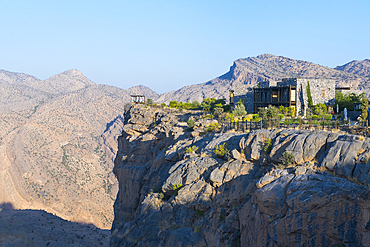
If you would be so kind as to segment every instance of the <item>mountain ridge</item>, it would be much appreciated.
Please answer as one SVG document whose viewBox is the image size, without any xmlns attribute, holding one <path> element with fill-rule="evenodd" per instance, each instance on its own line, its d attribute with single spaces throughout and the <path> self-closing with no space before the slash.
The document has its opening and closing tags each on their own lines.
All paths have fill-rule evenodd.
<svg viewBox="0 0 370 247">
<path fill-rule="evenodd" d="M 296 77 L 307 78 L 311 79 L 320 78 L 332 79 L 336 80 L 338 86 L 351 86 L 355 89 L 364 90 L 368 95 L 370 92 L 370 79 L 360 75 L 339 70 L 316 64 L 302 60 L 297 60 L 287 57 L 268 54 L 262 54 L 255 57 L 240 58 L 234 61 L 228 72 L 207 82 L 183 87 L 177 90 L 162 94 L 157 100 L 159 102 L 164 102 L 168 103 L 171 99 L 185 102 L 190 101 L 202 101 L 203 98 L 215 97 L 216 98 L 228 98 L 229 90 L 233 89 L 235 86 L 243 84 L 252 87 L 256 85 L 259 81 L 269 80 L 273 80 L 277 81 L 283 78 Z"/>
</svg>

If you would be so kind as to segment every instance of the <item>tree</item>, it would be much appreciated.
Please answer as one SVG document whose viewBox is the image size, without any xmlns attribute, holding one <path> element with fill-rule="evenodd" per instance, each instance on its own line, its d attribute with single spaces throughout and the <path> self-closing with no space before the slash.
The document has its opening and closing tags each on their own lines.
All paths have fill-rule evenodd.
<svg viewBox="0 0 370 247">
<path fill-rule="evenodd" d="M 314 114 L 320 117 L 321 117 L 325 114 L 327 113 L 327 109 L 326 105 L 322 103 L 319 103 L 315 105 L 314 108 Z"/>
<path fill-rule="evenodd" d="M 278 108 L 274 106 L 270 106 L 272 107 L 264 108 L 260 108 L 259 111 L 258 115 L 263 119 L 274 118 L 278 117 L 279 112 L 279 108 Z"/>
<path fill-rule="evenodd" d="M 365 97 L 364 96 L 363 101 L 361 105 L 362 114 L 361 115 L 361 119 L 362 121 L 366 121 L 367 117 L 368 117 L 368 113 L 369 103 L 367 98 Z"/>
<path fill-rule="evenodd" d="M 308 100 L 308 106 L 313 106 L 313 102 L 311 93 L 309 81 L 307 81 L 306 91 Z"/>
<path fill-rule="evenodd" d="M 248 113 L 245 111 L 245 107 L 244 104 L 240 104 L 238 103 L 235 107 L 232 113 L 235 116 L 244 116 Z"/>
<path fill-rule="evenodd" d="M 177 108 L 178 104 L 178 102 L 176 101 L 170 101 L 169 106 L 171 108 Z"/>
<path fill-rule="evenodd" d="M 361 103 L 365 97 L 365 93 L 360 93 L 362 94 L 357 95 L 354 93 L 348 93 L 344 94 L 340 92 L 336 92 L 335 97 L 335 103 L 338 104 L 340 112 L 341 111 L 343 111 L 345 107 L 346 109 L 350 111 L 354 109 L 354 104 L 357 103 Z"/>
</svg>

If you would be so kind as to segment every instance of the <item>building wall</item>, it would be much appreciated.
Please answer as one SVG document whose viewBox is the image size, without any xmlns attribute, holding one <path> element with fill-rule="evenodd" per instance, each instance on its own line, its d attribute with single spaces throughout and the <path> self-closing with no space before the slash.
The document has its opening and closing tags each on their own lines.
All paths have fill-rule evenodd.
<svg viewBox="0 0 370 247">
<path fill-rule="evenodd" d="M 335 104 L 335 80 L 327 79 L 308 79 L 288 78 L 278 82 L 272 81 L 267 81 L 258 83 L 260 87 L 280 86 L 296 86 L 297 90 L 297 103 L 296 101 L 297 109 L 296 108 L 297 114 L 304 114 L 303 106 L 308 107 L 308 99 L 306 91 L 307 83 L 308 81 L 310 84 L 311 93 L 314 105 L 318 103 L 323 103 L 331 105 Z M 234 102 L 237 103 L 241 98 L 244 101 L 247 112 L 253 112 L 253 88 L 248 85 L 239 85 L 234 88 Z"/>
<path fill-rule="evenodd" d="M 306 79 L 291 78 L 287 79 L 284 79 L 280 82 L 278 82 L 278 86 L 289 86 L 289 85 L 297 87 L 297 113 L 302 115 L 304 111 L 304 107 L 308 107 L 308 100 L 306 88 L 307 88 L 307 82 L 309 82 L 312 99 L 314 105 L 321 103 L 332 105 L 335 103 L 335 80 L 327 79 Z"/>
<path fill-rule="evenodd" d="M 234 88 L 234 100 L 235 104 L 240 101 L 241 98 L 244 102 L 246 111 L 249 113 L 253 112 L 253 89 L 250 85 L 246 85 L 242 84 L 244 85 L 239 85 Z"/>
</svg>

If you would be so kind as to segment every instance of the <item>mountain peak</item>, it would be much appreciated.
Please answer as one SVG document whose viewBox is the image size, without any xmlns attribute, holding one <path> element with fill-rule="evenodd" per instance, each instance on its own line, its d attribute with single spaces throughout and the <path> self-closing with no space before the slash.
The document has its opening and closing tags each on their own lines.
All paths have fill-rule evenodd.
<svg viewBox="0 0 370 247">
<path fill-rule="evenodd" d="M 61 73 L 62 74 L 72 76 L 74 76 L 79 75 L 77 76 L 83 75 L 82 72 L 76 69 L 70 69 Z"/>
</svg>

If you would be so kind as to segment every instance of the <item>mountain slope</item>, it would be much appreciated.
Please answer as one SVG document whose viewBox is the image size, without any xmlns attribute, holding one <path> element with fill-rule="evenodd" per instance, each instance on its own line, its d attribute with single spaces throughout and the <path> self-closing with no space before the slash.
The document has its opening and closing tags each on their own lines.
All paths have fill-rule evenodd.
<svg viewBox="0 0 370 247">
<path fill-rule="evenodd" d="M 232 89 L 237 85 L 244 84 L 252 86 L 256 85 L 258 81 L 271 80 L 280 80 L 283 78 L 295 77 L 308 78 L 324 78 L 336 80 L 338 85 L 346 85 L 365 90 L 369 93 L 370 91 L 367 84 L 370 80 L 365 77 L 330 68 L 305 61 L 292 59 L 286 57 L 267 54 L 263 54 L 256 57 L 251 57 L 243 59 L 239 59 L 235 61 L 228 72 L 223 75 L 205 83 L 187 86 L 177 90 L 163 94 L 157 99 L 157 102 L 168 102 L 171 100 L 176 100 L 185 102 L 195 100 L 200 101 L 204 98 L 209 97 L 224 98 L 228 98 L 229 90 Z"/>
<path fill-rule="evenodd" d="M 62 218 L 68 220 L 87 223 L 92 223 L 101 228 L 110 228 L 113 217 L 113 203 L 118 189 L 116 179 L 112 173 L 113 161 L 117 148 L 116 139 L 121 133 L 123 125 L 123 110 L 125 103 L 130 102 L 130 93 L 139 92 L 151 97 L 156 96 L 155 92 L 143 86 L 125 90 L 106 85 L 98 85 L 92 82 L 76 70 L 71 70 L 42 81 L 27 75 L 0 70 L 0 91 L 0 155 L 0 203 L 12 203 L 16 209 L 41 209 L 57 215 Z"/>
<path fill-rule="evenodd" d="M 334 68 L 337 70 L 338 70 L 353 74 L 361 76 L 370 77 L 370 59 L 366 59 L 362 61 L 357 61 L 355 60 L 341 66 L 338 66 Z"/>
</svg>

